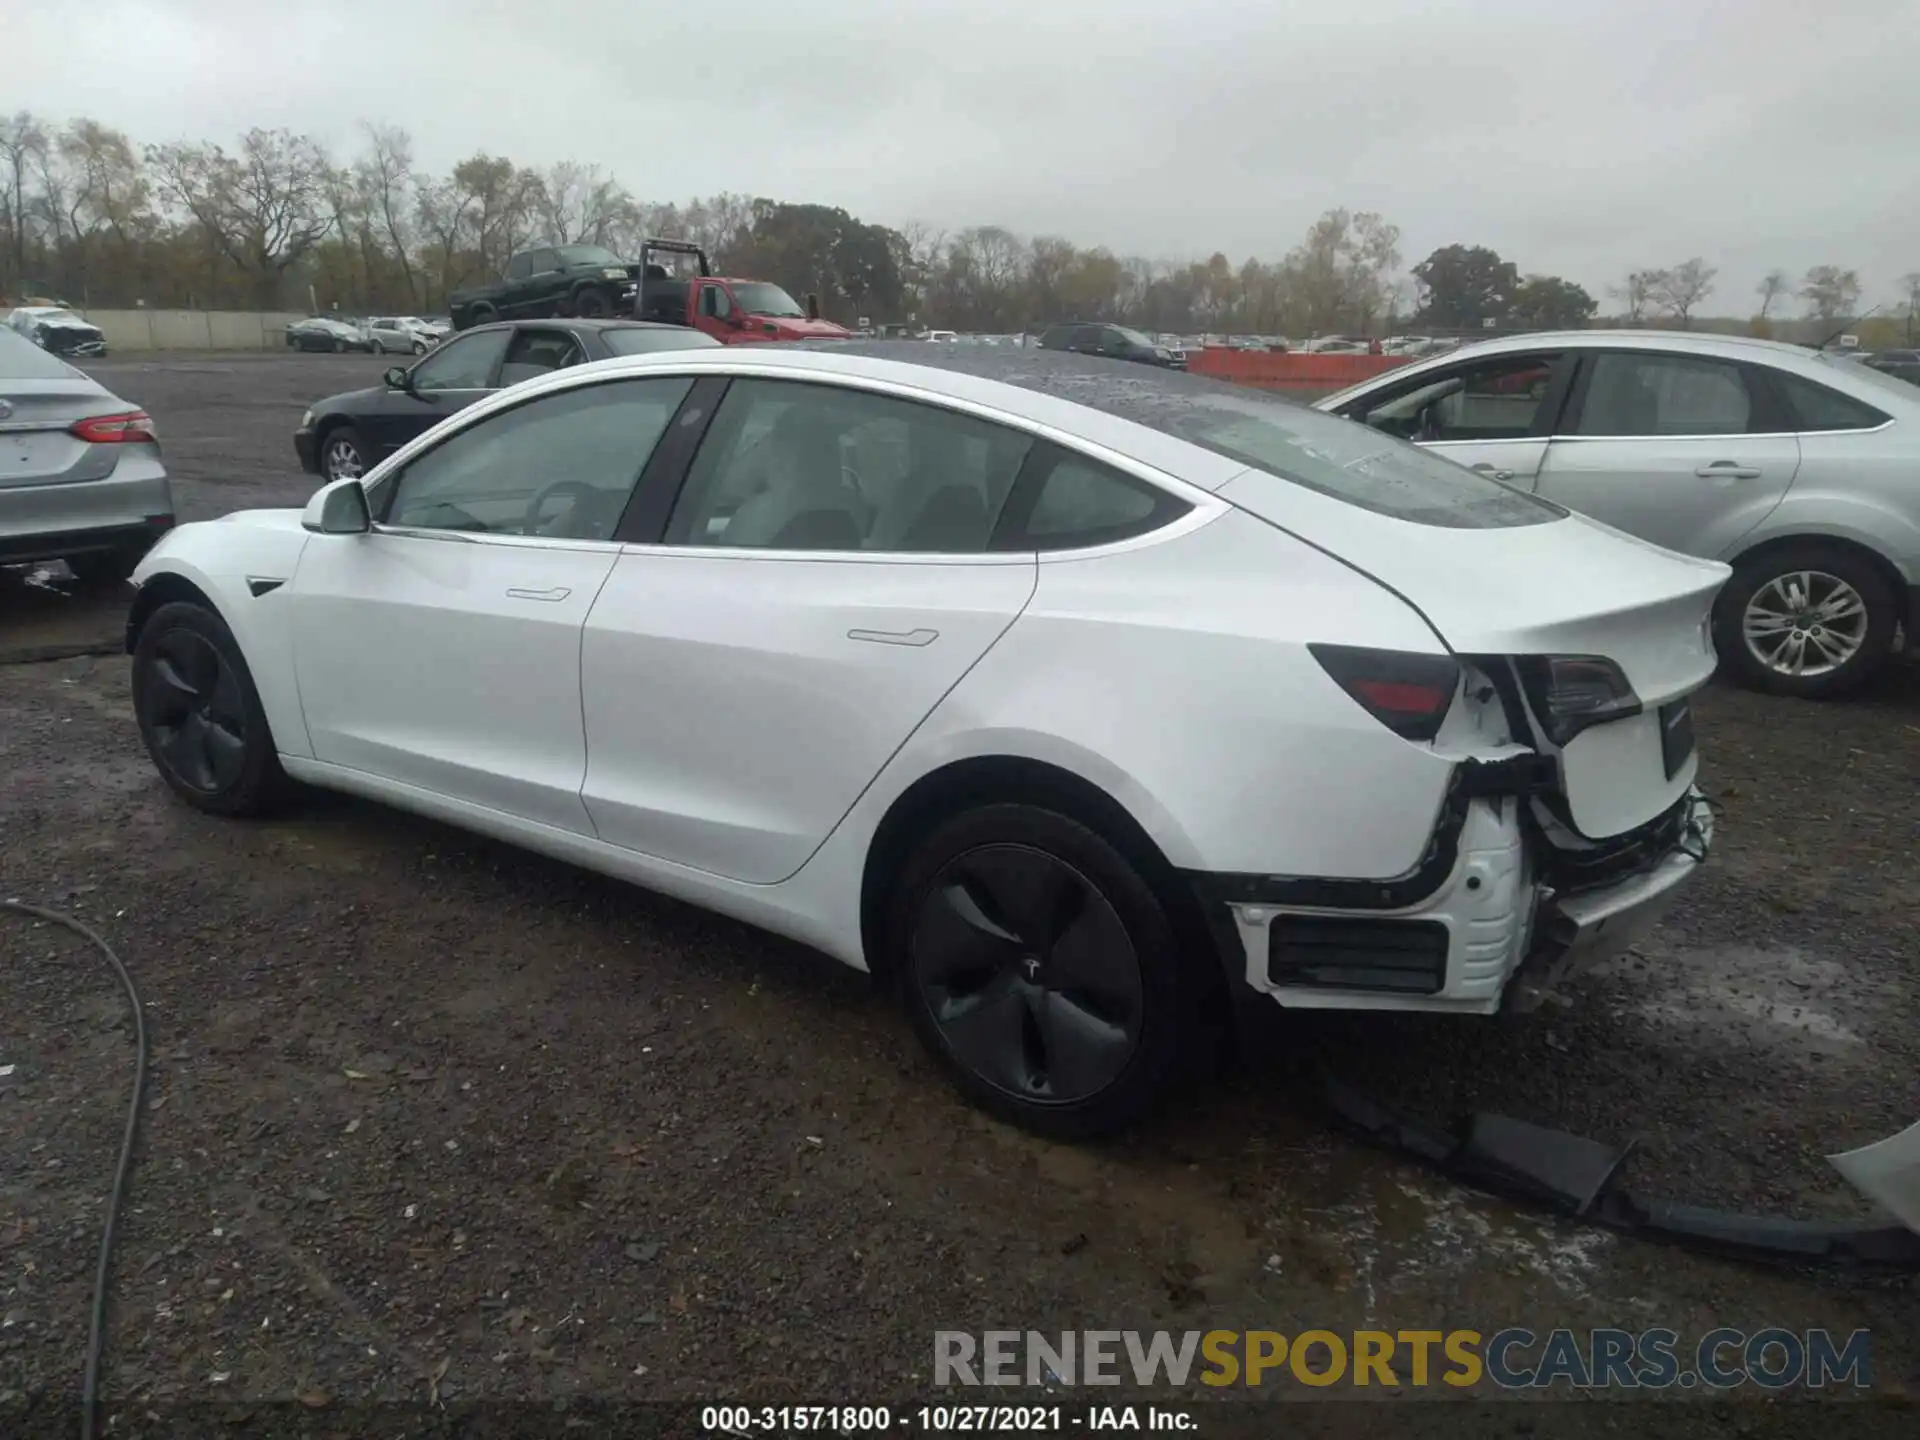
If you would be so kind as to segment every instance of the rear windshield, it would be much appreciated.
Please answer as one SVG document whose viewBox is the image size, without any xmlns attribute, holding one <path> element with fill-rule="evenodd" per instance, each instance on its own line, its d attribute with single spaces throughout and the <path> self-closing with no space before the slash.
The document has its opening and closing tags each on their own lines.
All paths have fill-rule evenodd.
<svg viewBox="0 0 1920 1440">
<path fill-rule="evenodd" d="M 720 342 L 701 332 L 689 329 L 632 329 L 611 327 L 602 331 L 602 338 L 609 351 L 617 357 L 662 351 L 698 348 L 720 348 Z"/>
<path fill-rule="evenodd" d="M 1162 427 L 1192 443 L 1323 494 L 1396 519 L 1445 528 L 1498 528 L 1541 524 L 1564 518 L 1567 511 L 1535 496 L 1511 488 L 1453 462 L 1360 425 L 1279 400 L 1212 390 L 1180 397 L 1183 402 Z"/>
<path fill-rule="evenodd" d="M 80 377 L 82 372 L 60 360 L 11 329 L 0 327 L 0 379 L 71 379 Z"/>
</svg>

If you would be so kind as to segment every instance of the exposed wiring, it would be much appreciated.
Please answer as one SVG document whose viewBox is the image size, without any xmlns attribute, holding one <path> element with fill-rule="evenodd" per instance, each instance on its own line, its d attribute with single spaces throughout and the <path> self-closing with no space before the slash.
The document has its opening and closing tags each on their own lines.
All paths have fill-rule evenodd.
<svg viewBox="0 0 1920 1440">
<path fill-rule="evenodd" d="M 125 1124 L 108 1201 L 93 1290 L 82 1393 L 80 1440 L 94 1440 L 100 1365 L 104 1350 L 107 1298 L 120 1209 L 127 1186 L 149 1066 L 149 1046 L 142 1002 L 130 972 L 112 947 L 91 927 L 71 916 L 15 899 L 0 900 L 0 910 L 40 920 L 68 930 L 88 941 L 106 957 L 121 982 L 132 1012 L 136 1049 L 136 1067 Z"/>
</svg>

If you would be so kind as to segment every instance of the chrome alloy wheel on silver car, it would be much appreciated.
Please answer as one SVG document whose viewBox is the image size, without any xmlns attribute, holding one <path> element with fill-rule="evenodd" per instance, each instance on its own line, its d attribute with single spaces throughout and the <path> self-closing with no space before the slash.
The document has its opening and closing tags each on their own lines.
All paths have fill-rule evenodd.
<svg viewBox="0 0 1920 1440">
<path fill-rule="evenodd" d="M 1742 638 L 1753 658 L 1769 671 L 1785 677 L 1810 677 L 1832 673 L 1854 660 L 1867 640 L 1869 621 L 1867 602 L 1851 584 L 1836 575 L 1803 569 L 1777 575 L 1754 591 L 1742 614 Z"/>
</svg>

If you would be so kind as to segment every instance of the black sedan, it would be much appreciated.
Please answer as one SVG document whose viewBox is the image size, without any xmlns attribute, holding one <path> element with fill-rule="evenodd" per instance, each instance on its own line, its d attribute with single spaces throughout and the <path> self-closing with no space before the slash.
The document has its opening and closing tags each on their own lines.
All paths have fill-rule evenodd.
<svg viewBox="0 0 1920 1440">
<path fill-rule="evenodd" d="M 440 421 L 498 389 L 571 365 L 659 350 L 715 347 L 719 342 L 692 328 L 648 322 L 587 319 L 542 319 L 480 325 L 454 336 L 411 366 L 389 368 L 380 386 L 339 394 L 317 403 L 303 415 L 293 440 L 302 468 L 327 480 L 356 477 Z"/>
</svg>

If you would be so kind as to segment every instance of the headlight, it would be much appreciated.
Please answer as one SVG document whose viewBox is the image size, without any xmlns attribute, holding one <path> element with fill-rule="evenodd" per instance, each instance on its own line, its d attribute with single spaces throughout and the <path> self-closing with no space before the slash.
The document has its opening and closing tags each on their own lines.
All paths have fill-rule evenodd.
<svg viewBox="0 0 1920 1440">
<path fill-rule="evenodd" d="M 603 270 L 603 278 L 622 280 L 629 279 L 628 272 L 622 268 L 608 267 Z"/>
<path fill-rule="evenodd" d="M 300 422 L 300 428 L 311 428 L 314 418 L 314 412 L 310 409 L 303 412 Z"/>
</svg>

